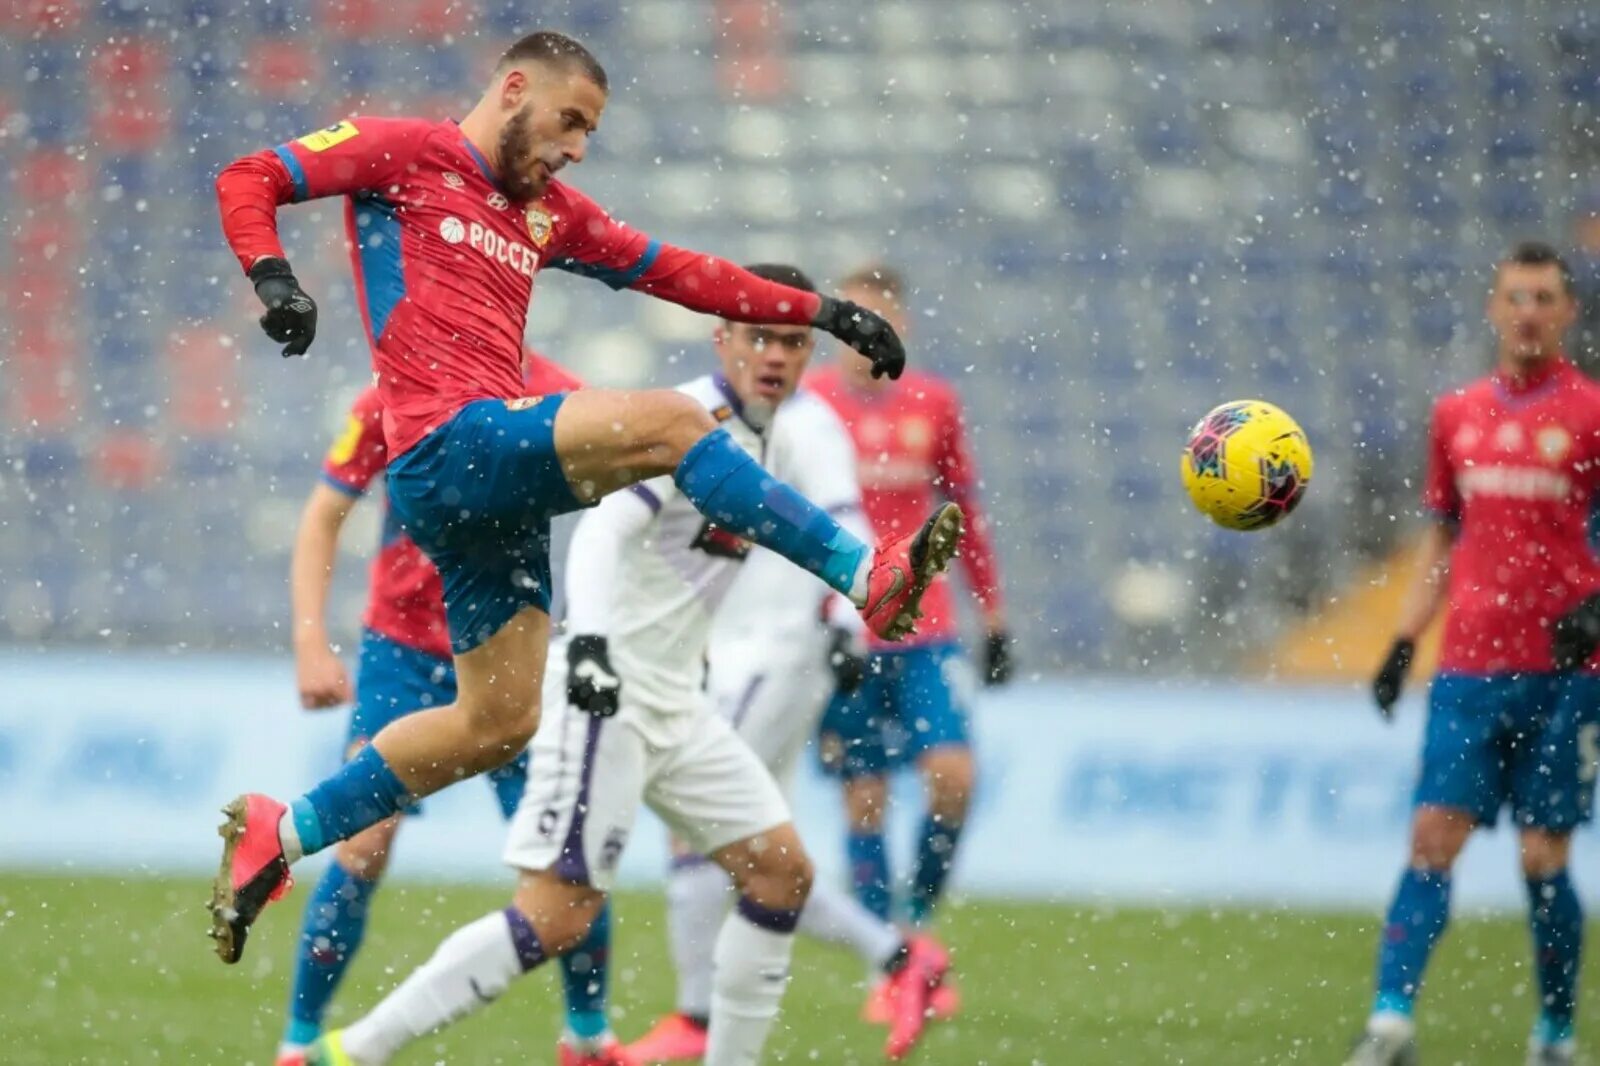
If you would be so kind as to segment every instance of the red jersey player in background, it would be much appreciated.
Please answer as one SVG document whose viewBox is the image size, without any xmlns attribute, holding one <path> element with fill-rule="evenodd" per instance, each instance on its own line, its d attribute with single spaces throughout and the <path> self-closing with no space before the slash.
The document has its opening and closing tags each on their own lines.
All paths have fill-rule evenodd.
<svg viewBox="0 0 1600 1066">
<path fill-rule="evenodd" d="M 440 573 L 458 687 L 453 703 L 415 712 L 386 725 L 349 762 L 288 805 L 263 794 L 244 793 L 226 805 L 222 854 L 210 905 L 217 955 L 236 964 L 260 910 L 290 889 L 290 864 L 376 824 L 433 791 L 512 761 L 535 734 L 550 631 L 549 520 L 647 478 L 669 475 L 699 511 L 816 574 L 855 603 L 869 628 L 894 640 L 911 631 L 923 591 L 956 551 L 963 530 L 960 508 L 946 504 L 905 537 L 871 548 L 761 466 L 696 399 L 676 390 L 590 391 L 530 398 L 522 381 L 522 343 L 536 275 L 550 265 L 736 321 L 812 325 L 843 339 L 890 377 L 904 370 L 904 349 L 889 325 L 866 309 L 759 277 L 726 260 L 664 244 L 613 219 L 555 173 L 582 160 L 609 98 L 608 75 L 588 49 L 566 35 L 540 31 L 519 39 L 500 57 L 479 100 L 461 121 L 359 117 L 232 162 L 216 179 L 224 234 L 265 307 L 262 328 L 291 354 L 305 353 L 315 337 L 316 305 L 298 284 L 277 232 L 280 206 L 320 197 L 345 197 L 347 232 L 384 412 L 389 503 Z M 513 905 L 479 919 L 441 958 L 434 1006 L 443 1019 L 461 1015 L 521 975 L 578 946 L 599 914 L 601 898 L 550 868 L 523 875 Z M 742 900 L 730 951 L 770 972 L 785 971 L 811 874 L 804 846 L 784 822 L 745 841 L 755 858 L 735 875 Z M 568 698 L 603 715 L 617 678 L 587 659 L 569 673 Z M 751 988 L 738 1022 L 754 1042 L 764 1038 L 782 995 L 780 984 Z M 334 1061 L 367 1064 L 362 1048 L 330 1049 Z"/>
<path fill-rule="evenodd" d="M 1498 264 L 1486 311 L 1498 341 L 1495 371 L 1439 398 L 1433 410 L 1423 502 L 1434 521 L 1427 538 L 1426 565 L 1405 600 L 1394 644 L 1373 686 L 1383 716 L 1390 717 L 1419 635 L 1446 599 L 1449 605 L 1439 673 L 1432 683 L 1408 863 L 1385 923 L 1372 1015 L 1348 1062 L 1354 1066 L 1383 1066 L 1415 1060 L 1413 1008 L 1431 951 L 1447 926 L 1452 866 L 1475 827 L 1492 827 L 1507 805 L 1520 838 L 1541 1007 L 1526 1061 L 1547 1066 L 1575 1061 L 1574 1016 L 1583 932 L 1583 913 L 1567 872 L 1572 832 L 1591 817 L 1600 715 L 1600 683 L 1590 661 L 1600 635 L 1600 566 L 1589 545 L 1586 528 L 1600 481 L 1600 388 L 1566 361 L 1561 342 L 1578 315 L 1569 268 L 1549 245 L 1527 241 Z"/>
<path fill-rule="evenodd" d="M 372 562 L 354 695 L 344 755 L 350 758 L 390 721 L 424 708 L 450 704 L 456 687 L 439 573 L 385 505 L 380 548 Z M 383 404 L 375 387 L 368 387 L 354 400 L 344 428 L 326 454 L 320 480 L 305 503 L 291 561 L 291 591 L 297 687 L 306 710 L 330 709 L 352 701 L 352 689 L 344 662 L 330 644 L 326 627 L 326 606 L 341 532 L 357 501 L 383 473 L 389 457 L 383 431 Z M 387 866 L 400 818 L 395 815 L 342 842 L 307 902 L 296 946 L 293 987 L 275 1066 L 302 1066 L 306 1048 L 320 1036 L 326 1009 L 362 943 L 372 900 Z M 526 388 L 535 396 L 569 391 L 581 387 L 578 379 L 531 351 L 527 353 Z M 511 817 L 522 797 L 527 753 L 486 775 L 504 817 Z M 595 1050 L 587 1057 L 569 1056 L 579 1066 L 606 1066 L 623 1061 L 613 1039 L 603 1032 L 588 1042 Z M 581 951 L 562 957 L 564 981 L 589 993 L 592 966 L 569 964 L 585 954 Z"/>
<path fill-rule="evenodd" d="M 968 722 L 975 675 L 959 643 L 956 608 L 950 584 L 941 578 L 928 590 L 915 637 L 893 648 L 877 641 L 865 682 L 855 693 L 837 696 L 823 718 L 820 743 L 825 765 L 842 777 L 849 821 L 848 852 L 856 894 L 867 908 L 886 920 L 892 912 L 891 878 L 883 831 L 889 772 L 900 764 L 916 764 L 925 782 L 928 806 L 922 825 L 906 914 L 916 926 L 927 921 L 947 882 L 975 781 Z M 873 378 L 842 352 L 839 361 L 809 378 L 808 386 L 833 407 L 846 425 L 855 443 L 864 508 L 877 537 L 917 527 L 919 516 L 942 499 L 960 504 L 970 526 L 960 558 L 969 585 L 978 601 L 987 638 L 982 677 L 986 684 L 1004 683 L 1011 673 L 1008 636 L 992 540 L 978 502 L 978 475 L 968 447 L 960 401 L 951 385 L 929 374 L 910 371 L 895 382 Z M 850 275 L 840 288 L 843 296 L 880 314 L 902 335 L 906 327 L 905 286 L 900 274 L 885 266 L 869 266 Z M 868 1013 L 881 1021 L 889 1016 L 877 996 Z M 953 1007 L 949 992 L 940 993 L 945 1011 Z"/>
</svg>

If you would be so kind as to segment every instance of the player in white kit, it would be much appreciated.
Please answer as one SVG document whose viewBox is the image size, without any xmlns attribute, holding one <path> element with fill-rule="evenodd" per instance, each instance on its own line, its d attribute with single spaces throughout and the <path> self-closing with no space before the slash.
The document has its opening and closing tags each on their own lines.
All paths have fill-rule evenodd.
<svg viewBox="0 0 1600 1066">
<path fill-rule="evenodd" d="M 406 1045 L 494 1000 L 520 975 L 581 942 L 603 902 L 642 801 L 694 851 L 708 856 L 730 874 L 739 898 L 716 937 L 707 1066 L 756 1063 L 787 984 L 792 935 L 811 885 L 812 869 L 773 775 L 710 705 L 702 684 L 711 619 L 751 544 L 698 512 L 668 476 L 608 496 L 578 524 L 566 570 L 569 636 L 552 648 L 544 693 L 546 714 L 530 747 L 529 786 L 508 835 L 504 859 L 521 873 L 512 905 L 460 929 L 367 1016 L 318 1042 L 308 1056 L 308 1066 L 380 1066 Z M 742 345 L 731 345 L 719 329 L 717 347 L 725 371 L 681 387 L 704 404 L 737 442 L 780 478 L 803 480 L 808 443 L 786 432 L 776 407 L 795 390 L 814 343 L 808 326 L 740 326 Z M 789 281 L 800 272 L 784 267 L 757 267 L 758 275 Z"/>
<path fill-rule="evenodd" d="M 866 669 L 865 635 L 856 613 L 818 579 L 759 546 L 751 551 L 713 621 L 708 657 L 708 687 L 714 707 L 765 764 L 786 794 L 798 760 L 836 688 L 851 690 L 860 684 Z M 714 983 L 714 941 L 731 899 L 730 879 L 723 870 L 676 840 L 667 884 L 669 937 L 678 982 L 676 1008 L 627 1050 L 637 1064 L 697 1061 L 705 1054 Z M 928 997 L 949 971 L 948 953 L 929 935 L 908 936 L 870 912 L 849 893 L 827 884 L 814 884 L 799 920 L 799 933 L 854 949 L 878 978 L 885 977 L 893 1006 L 887 1054 L 896 1059 L 910 1052 L 929 1018 Z M 780 417 L 786 433 L 807 442 L 806 473 L 795 475 L 809 499 L 827 502 L 830 514 L 846 528 L 867 528 L 859 500 L 854 444 L 837 414 L 823 401 L 803 389 L 784 403 Z"/>
</svg>

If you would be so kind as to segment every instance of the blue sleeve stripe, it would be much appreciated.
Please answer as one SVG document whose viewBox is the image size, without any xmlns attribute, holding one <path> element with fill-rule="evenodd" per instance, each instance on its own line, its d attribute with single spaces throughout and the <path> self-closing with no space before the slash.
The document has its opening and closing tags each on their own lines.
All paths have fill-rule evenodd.
<svg viewBox="0 0 1600 1066">
<path fill-rule="evenodd" d="M 287 144 L 274 147 L 273 151 L 284 164 L 290 175 L 294 185 L 296 201 L 309 199 L 309 192 L 306 175 L 304 169 Z"/>
<path fill-rule="evenodd" d="M 650 268 L 659 256 L 661 246 L 659 241 L 652 238 L 648 242 L 642 254 L 632 268 L 622 273 L 623 287 L 631 286 L 641 278 Z"/>
<path fill-rule="evenodd" d="M 364 495 L 364 490 L 348 484 L 341 481 L 324 471 L 319 479 L 322 483 L 351 498 L 359 498 Z"/>
<path fill-rule="evenodd" d="M 563 257 L 549 262 L 550 267 L 600 281 L 612 288 L 618 290 L 630 287 L 635 282 L 651 267 L 658 257 L 661 245 L 659 241 L 651 239 L 635 264 L 625 271 L 586 262 L 570 256 Z"/>
</svg>

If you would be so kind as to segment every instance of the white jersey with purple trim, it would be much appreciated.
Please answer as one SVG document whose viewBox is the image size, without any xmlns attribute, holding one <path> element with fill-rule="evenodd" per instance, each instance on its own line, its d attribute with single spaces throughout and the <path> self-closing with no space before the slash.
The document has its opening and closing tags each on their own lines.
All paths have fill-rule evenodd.
<svg viewBox="0 0 1600 1066">
<path fill-rule="evenodd" d="M 605 500 L 578 524 L 568 584 L 570 630 L 575 633 L 599 633 L 607 638 L 611 662 L 622 682 L 622 715 L 634 717 L 641 732 L 654 744 L 675 744 L 692 728 L 694 715 L 704 708 L 705 663 L 713 621 L 755 545 L 701 515 L 667 475 L 647 481 Z M 822 508 L 837 511 L 859 506 L 852 463 L 841 463 L 826 449 L 816 452 L 812 438 L 824 404 L 806 394 L 782 403 L 764 428 L 742 405 L 722 375 L 709 375 L 679 387 L 705 405 L 728 433 L 774 476 L 788 482 Z M 829 590 L 819 580 L 783 560 L 768 560 L 795 572 L 781 579 L 796 589 L 804 606 L 794 607 L 795 594 L 763 592 L 746 597 L 750 612 L 771 608 L 816 620 Z M 604 603 L 584 602 L 586 586 L 593 586 Z M 598 549 L 608 535 L 613 538 L 614 552 Z M 612 557 L 613 573 L 599 575 Z"/>
</svg>

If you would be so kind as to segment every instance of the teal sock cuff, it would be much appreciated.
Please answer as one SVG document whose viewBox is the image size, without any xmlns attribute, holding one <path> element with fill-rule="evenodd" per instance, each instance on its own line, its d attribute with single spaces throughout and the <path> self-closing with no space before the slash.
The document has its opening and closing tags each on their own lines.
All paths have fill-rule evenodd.
<svg viewBox="0 0 1600 1066">
<path fill-rule="evenodd" d="M 304 854 L 309 855 L 322 850 L 326 845 L 321 822 L 309 798 L 303 797 L 293 801 L 290 806 L 290 814 Z"/>
</svg>

